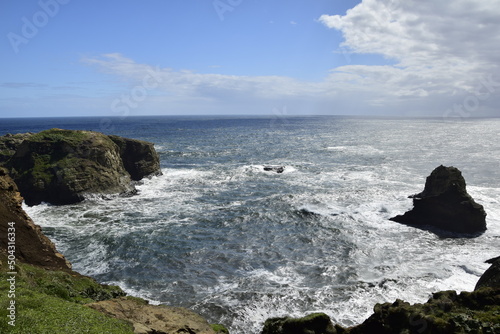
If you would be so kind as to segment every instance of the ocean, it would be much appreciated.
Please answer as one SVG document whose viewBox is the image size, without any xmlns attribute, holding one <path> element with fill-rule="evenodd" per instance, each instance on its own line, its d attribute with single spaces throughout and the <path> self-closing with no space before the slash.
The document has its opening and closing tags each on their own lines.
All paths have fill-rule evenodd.
<svg viewBox="0 0 500 334">
<path fill-rule="evenodd" d="M 258 334 L 266 318 L 285 315 L 302 316 L 312 312 L 325 312 L 336 323 L 346 326 L 360 323 L 370 315 L 375 304 L 400 299 L 413 303 L 426 301 L 433 292 L 444 290 L 471 291 L 488 265 L 483 261 L 498 256 L 500 241 L 500 119 L 463 119 L 459 120 L 315 116 L 297 117 L 275 115 L 267 117 L 173 117 L 4 119 L 0 121 L 0 135 L 56 128 L 93 130 L 153 142 L 160 156 L 163 174 L 137 183 L 138 195 L 131 197 L 91 197 L 76 205 L 54 206 L 45 204 L 24 208 L 73 265 L 74 269 L 103 283 L 118 285 L 130 294 L 148 299 L 153 303 L 187 307 L 206 317 L 210 322 L 225 324 L 233 334 Z M 487 231 L 477 238 L 441 237 L 431 232 L 392 222 L 389 218 L 409 210 L 413 205 L 408 196 L 423 191 L 426 177 L 440 164 L 460 168 L 467 183 L 468 192 L 487 212 Z M 284 166 L 283 174 L 264 170 L 267 166 Z"/>
</svg>

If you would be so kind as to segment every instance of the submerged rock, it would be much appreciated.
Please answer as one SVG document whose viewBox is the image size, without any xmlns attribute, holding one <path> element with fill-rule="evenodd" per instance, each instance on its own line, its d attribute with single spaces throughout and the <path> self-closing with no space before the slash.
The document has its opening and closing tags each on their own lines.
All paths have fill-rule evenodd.
<svg viewBox="0 0 500 334">
<path fill-rule="evenodd" d="M 399 215 L 390 219 L 397 222 L 421 227 L 432 226 L 444 230 L 457 233 L 472 234 L 480 233 L 486 231 L 486 214 L 482 205 L 476 203 L 466 190 L 466 183 L 460 171 L 454 167 L 446 167 L 441 165 L 434 170 L 426 180 L 424 191 L 413 196 L 412 195 L 414 208 L 403 215 Z"/>
<path fill-rule="evenodd" d="M 148 334 L 152 333 L 161 334 L 179 333 L 202 334 L 214 334 L 216 333 L 204 318 L 189 310 L 182 308 L 150 305 L 146 302 L 137 298 L 119 298 L 115 299 L 89 304 L 88 306 L 107 315 L 133 323 L 134 333 Z"/>
<path fill-rule="evenodd" d="M 28 205 L 36 205 L 45 202 L 58 205 L 75 203 L 83 200 L 86 194 L 103 194 L 134 193 L 135 189 L 131 183 L 132 180 L 138 180 L 147 175 L 154 174 L 160 174 L 159 158 L 151 143 L 114 136 L 111 137 L 98 132 L 54 129 L 26 136 L 21 143 L 17 142 L 13 148 L 14 153 L 5 164 L 17 184 L 22 195 Z"/>
<path fill-rule="evenodd" d="M 278 173 L 283 173 L 285 169 L 285 166 L 265 166 L 263 167 L 264 171 L 270 171 Z"/>
</svg>

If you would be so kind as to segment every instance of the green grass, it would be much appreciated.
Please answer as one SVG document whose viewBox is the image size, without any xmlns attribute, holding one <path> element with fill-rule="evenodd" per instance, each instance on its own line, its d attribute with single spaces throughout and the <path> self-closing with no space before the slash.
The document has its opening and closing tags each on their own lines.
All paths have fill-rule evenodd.
<svg viewBox="0 0 500 334">
<path fill-rule="evenodd" d="M 126 294 L 118 287 L 101 285 L 89 278 L 60 271 L 51 271 L 25 264 L 17 264 L 15 295 L 16 315 L 15 327 L 9 325 L 8 308 L 11 298 L 8 297 L 9 289 L 8 276 L 4 267 L 0 272 L 0 333 L 44 334 L 53 333 L 94 333 L 98 334 L 107 333 L 133 333 L 132 326 L 126 322 L 109 317 L 83 305 L 87 303 L 114 298 Z M 1 259 L 1 263 L 6 263 L 5 259 Z"/>
<path fill-rule="evenodd" d="M 42 142 L 46 141 L 53 142 L 60 142 L 58 141 L 66 142 L 70 144 L 77 144 L 84 140 L 88 139 L 91 135 L 87 132 L 70 130 L 56 129 L 51 129 L 49 130 L 45 130 L 31 136 L 29 139 L 32 142 Z"/>
</svg>

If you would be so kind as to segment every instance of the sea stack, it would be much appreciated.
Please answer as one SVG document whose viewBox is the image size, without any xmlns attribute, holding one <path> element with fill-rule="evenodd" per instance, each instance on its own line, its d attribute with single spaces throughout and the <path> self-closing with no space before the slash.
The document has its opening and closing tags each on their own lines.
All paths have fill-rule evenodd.
<svg viewBox="0 0 500 334">
<path fill-rule="evenodd" d="M 413 198 L 413 209 L 403 214 L 390 219 L 394 221 L 405 224 L 422 227 L 435 227 L 442 230 L 463 234 L 477 234 L 486 231 L 486 214 L 482 205 L 476 203 L 472 197 L 467 193 L 465 181 L 460 171 L 454 167 L 446 167 L 442 165 L 434 170 L 427 178 L 423 192 L 409 197 Z"/>
</svg>

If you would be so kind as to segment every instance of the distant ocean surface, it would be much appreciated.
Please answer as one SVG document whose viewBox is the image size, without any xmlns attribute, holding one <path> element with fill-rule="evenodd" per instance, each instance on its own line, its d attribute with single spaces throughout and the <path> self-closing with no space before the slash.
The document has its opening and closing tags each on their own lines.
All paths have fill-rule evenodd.
<svg viewBox="0 0 500 334">
<path fill-rule="evenodd" d="M 285 315 L 300 316 L 313 312 L 326 312 L 336 324 L 351 325 L 361 322 L 371 314 L 376 303 L 393 301 L 398 298 L 413 303 L 426 301 L 432 292 L 443 290 L 471 290 L 488 265 L 483 261 L 499 255 L 500 235 L 500 119 L 467 119 L 463 120 L 326 117 L 277 117 L 166 117 L 7 119 L 0 120 L 0 135 L 56 128 L 93 130 L 153 142 L 160 155 L 163 175 L 144 180 L 138 184 L 139 194 L 130 198 L 114 197 L 110 199 L 90 198 L 79 204 L 60 207 L 45 205 L 24 208 L 73 264 L 75 270 L 95 278 L 100 282 L 119 285 L 129 293 L 162 304 L 189 307 L 215 323 L 224 323 L 233 334 L 258 334 L 266 318 Z M 432 233 L 387 220 L 412 208 L 412 203 L 408 196 L 422 191 L 427 176 L 440 164 L 458 167 L 466 178 L 468 192 L 486 209 L 488 230 L 478 238 L 441 238 Z M 282 174 L 264 171 L 266 165 L 286 166 Z"/>
</svg>

